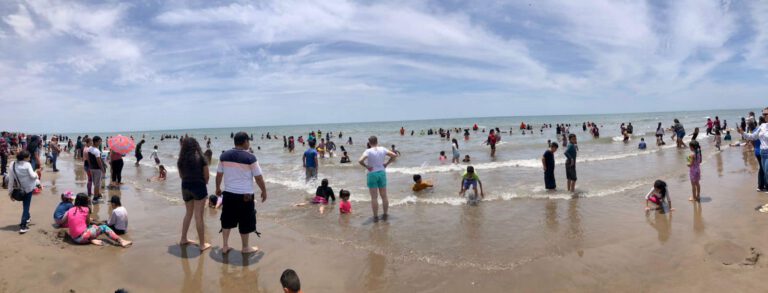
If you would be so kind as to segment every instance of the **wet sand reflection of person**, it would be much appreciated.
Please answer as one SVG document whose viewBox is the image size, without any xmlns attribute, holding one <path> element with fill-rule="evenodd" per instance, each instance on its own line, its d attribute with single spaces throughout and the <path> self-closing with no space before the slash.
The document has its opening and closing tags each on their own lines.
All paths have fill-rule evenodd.
<svg viewBox="0 0 768 293">
<path fill-rule="evenodd" d="M 385 277 L 386 265 L 386 256 L 370 251 L 367 259 L 368 265 L 367 271 L 365 273 L 365 281 L 364 286 L 367 291 L 377 291 L 382 289 L 386 283 L 387 278 Z"/>
<path fill-rule="evenodd" d="M 672 213 L 667 211 L 646 211 L 646 219 L 647 223 L 657 231 L 659 243 L 663 243 L 667 242 L 671 235 Z"/>
<path fill-rule="evenodd" d="M 182 284 L 182 288 L 181 292 L 203 292 L 202 276 L 203 274 L 203 259 L 206 258 L 202 255 L 198 255 L 197 262 L 194 273 L 191 270 L 189 262 L 189 255 L 187 251 L 188 247 L 182 246 L 178 248 L 180 248 L 181 256 L 180 258 L 183 272 L 184 272 L 184 279 Z M 200 254 L 197 251 L 196 254 Z"/>
<path fill-rule="evenodd" d="M 581 217 L 579 211 L 579 197 L 574 197 L 569 200 L 568 207 L 568 233 L 567 235 L 571 245 L 577 252 L 580 257 L 583 256 L 582 242 L 583 240 L 583 229 L 581 223 Z"/>
<path fill-rule="evenodd" d="M 547 228 L 552 232 L 558 232 L 559 221 L 557 211 L 557 203 L 555 199 L 548 199 L 545 206 L 545 219 Z"/>
<path fill-rule="evenodd" d="M 715 154 L 715 156 L 717 167 L 718 177 L 722 177 L 723 175 L 723 165 L 722 152 L 719 152 Z"/>
<path fill-rule="evenodd" d="M 483 207 L 479 206 L 471 206 L 467 204 L 463 209 L 463 215 L 460 219 L 460 221 L 463 225 L 463 230 L 464 239 L 472 239 L 479 242 L 483 241 L 481 233 L 482 232 L 483 214 Z"/>
<path fill-rule="evenodd" d="M 705 229 L 705 226 L 703 221 L 702 212 L 702 208 L 701 203 L 697 202 L 694 202 L 693 217 L 693 227 L 695 234 L 699 235 L 704 233 Z"/>
</svg>

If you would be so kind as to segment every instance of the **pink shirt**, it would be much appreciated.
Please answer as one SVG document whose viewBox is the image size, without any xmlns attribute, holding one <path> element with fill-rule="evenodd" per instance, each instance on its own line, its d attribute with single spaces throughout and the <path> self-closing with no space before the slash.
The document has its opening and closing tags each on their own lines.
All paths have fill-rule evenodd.
<svg viewBox="0 0 768 293">
<path fill-rule="evenodd" d="M 351 213 L 352 208 L 351 207 L 351 203 L 348 201 L 342 201 L 339 205 L 340 213 Z"/>
<path fill-rule="evenodd" d="M 73 239 L 79 237 L 87 228 L 87 219 L 89 215 L 88 208 L 84 207 L 76 207 L 71 208 L 66 214 L 67 218 L 67 225 L 69 229 L 69 234 Z"/>
</svg>

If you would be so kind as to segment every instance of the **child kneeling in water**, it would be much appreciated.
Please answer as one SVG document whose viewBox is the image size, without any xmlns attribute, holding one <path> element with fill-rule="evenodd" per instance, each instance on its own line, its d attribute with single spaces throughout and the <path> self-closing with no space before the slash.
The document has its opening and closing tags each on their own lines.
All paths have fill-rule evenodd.
<svg viewBox="0 0 768 293">
<path fill-rule="evenodd" d="M 111 229 L 106 225 L 95 225 L 91 224 L 89 202 L 88 196 L 82 193 L 77 195 L 75 202 L 75 206 L 68 211 L 63 218 L 62 225 L 68 225 L 68 233 L 75 243 L 82 244 L 86 244 L 90 243 L 96 245 L 103 245 L 102 241 L 97 238 L 102 234 L 106 234 L 111 240 L 118 242 L 119 246 L 126 247 L 130 246 L 132 242 L 121 238 Z"/>
<path fill-rule="evenodd" d="M 468 166 L 466 172 L 462 175 L 461 190 L 459 194 L 464 197 L 465 192 L 472 186 L 475 195 L 477 195 L 477 185 L 480 184 L 480 194 L 483 199 L 484 197 L 484 193 L 481 180 L 475 171 L 473 166 Z"/>
<path fill-rule="evenodd" d="M 335 202 L 336 199 L 333 190 L 329 186 L 329 181 L 326 179 L 322 179 L 321 184 L 322 185 L 317 188 L 315 197 L 312 201 L 313 204 L 328 204 L 330 199 Z"/>
<path fill-rule="evenodd" d="M 670 212 L 675 210 L 672 207 L 671 201 L 667 185 L 664 181 L 660 180 L 656 180 L 653 187 L 645 197 L 646 199 L 646 211 L 651 210 L 651 207 L 649 207 L 649 202 L 653 203 L 657 206 L 653 210 L 659 210 L 663 211 L 664 207 L 664 202 L 666 202 Z"/>
<path fill-rule="evenodd" d="M 341 200 L 341 202 L 339 205 L 339 209 L 341 214 L 348 214 L 352 213 L 352 210 L 351 203 L 349 200 L 351 194 L 348 190 L 344 190 L 342 189 L 339 196 Z"/>
</svg>

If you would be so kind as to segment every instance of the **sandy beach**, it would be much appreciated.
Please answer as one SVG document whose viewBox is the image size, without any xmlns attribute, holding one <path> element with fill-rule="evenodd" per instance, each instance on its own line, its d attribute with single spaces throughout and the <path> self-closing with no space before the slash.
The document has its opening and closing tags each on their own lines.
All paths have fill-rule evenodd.
<svg viewBox="0 0 768 293">
<path fill-rule="evenodd" d="M 133 247 L 126 249 L 110 246 L 100 247 L 63 242 L 62 234 L 51 226 L 51 214 L 63 190 L 84 190 L 84 183 L 74 180 L 83 169 L 72 165 L 71 156 L 64 154 L 59 163 L 60 173 L 45 171 L 43 179 L 44 191 L 33 198 L 31 231 L 22 237 L 16 233 L 21 204 L 7 201 L 0 205 L 1 238 L 5 249 L 1 250 L 0 292 L 108 292 L 123 287 L 133 292 L 281 292 L 278 275 L 288 267 L 299 272 L 304 292 L 506 292 L 510 291 L 569 292 L 715 292 L 730 290 L 741 292 L 764 292 L 765 261 L 761 258 L 755 263 L 747 260 L 756 251 L 768 251 L 768 236 L 763 224 L 767 216 L 755 211 L 768 197 L 754 191 L 756 166 L 752 155 L 734 147 L 712 155 L 702 165 L 703 202 L 698 209 L 688 201 L 690 186 L 684 173 L 667 179 L 676 211 L 668 216 L 652 213 L 646 217 L 643 196 L 648 187 L 642 186 L 610 197 L 563 199 L 526 199 L 486 202 L 478 206 L 429 206 L 433 210 L 425 217 L 422 204 L 395 207 L 391 221 L 376 224 L 369 222 L 369 208 L 362 204 L 356 206 L 357 213 L 346 219 L 334 214 L 321 215 L 308 209 L 296 214 L 301 222 L 266 212 L 259 214 L 259 230 L 264 234 L 255 241 L 263 252 L 245 257 L 237 251 L 224 258 L 219 250 L 221 241 L 217 211 L 206 210 L 206 229 L 214 248 L 201 255 L 195 246 L 182 247 L 176 246 L 184 207 L 127 185 L 108 194 L 120 195 L 130 214 L 130 230 L 126 238 L 134 241 Z M 99 219 L 106 219 L 109 207 L 102 204 L 93 209 Z M 124 171 L 124 177 L 139 176 L 142 169 L 131 166 Z M 287 196 L 279 188 L 268 184 L 272 197 Z M 500 214 L 521 215 L 504 221 Z M 318 226 L 298 223 L 326 223 Z"/>
</svg>

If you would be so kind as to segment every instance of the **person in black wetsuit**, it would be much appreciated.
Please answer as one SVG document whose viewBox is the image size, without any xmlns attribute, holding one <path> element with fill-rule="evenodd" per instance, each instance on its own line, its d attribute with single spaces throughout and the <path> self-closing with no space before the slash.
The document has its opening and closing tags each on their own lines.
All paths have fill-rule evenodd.
<svg viewBox="0 0 768 293">
<path fill-rule="evenodd" d="M 142 147 L 145 142 L 145 140 L 143 139 L 136 145 L 135 152 L 136 161 L 135 165 L 138 166 L 139 166 L 140 161 L 144 158 L 143 157 L 141 150 Z"/>
<path fill-rule="evenodd" d="M 542 162 L 544 171 L 545 187 L 548 190 L 552 190 L 556 189 L 556 184 L 554 172 L 555 165 L 555 161 L 554 154 L 558 148 L 558 144 L 554 142 L 549 145 L 549 149 L 545 151 L 545 152 L 542 158 Z"/>
</svg>

